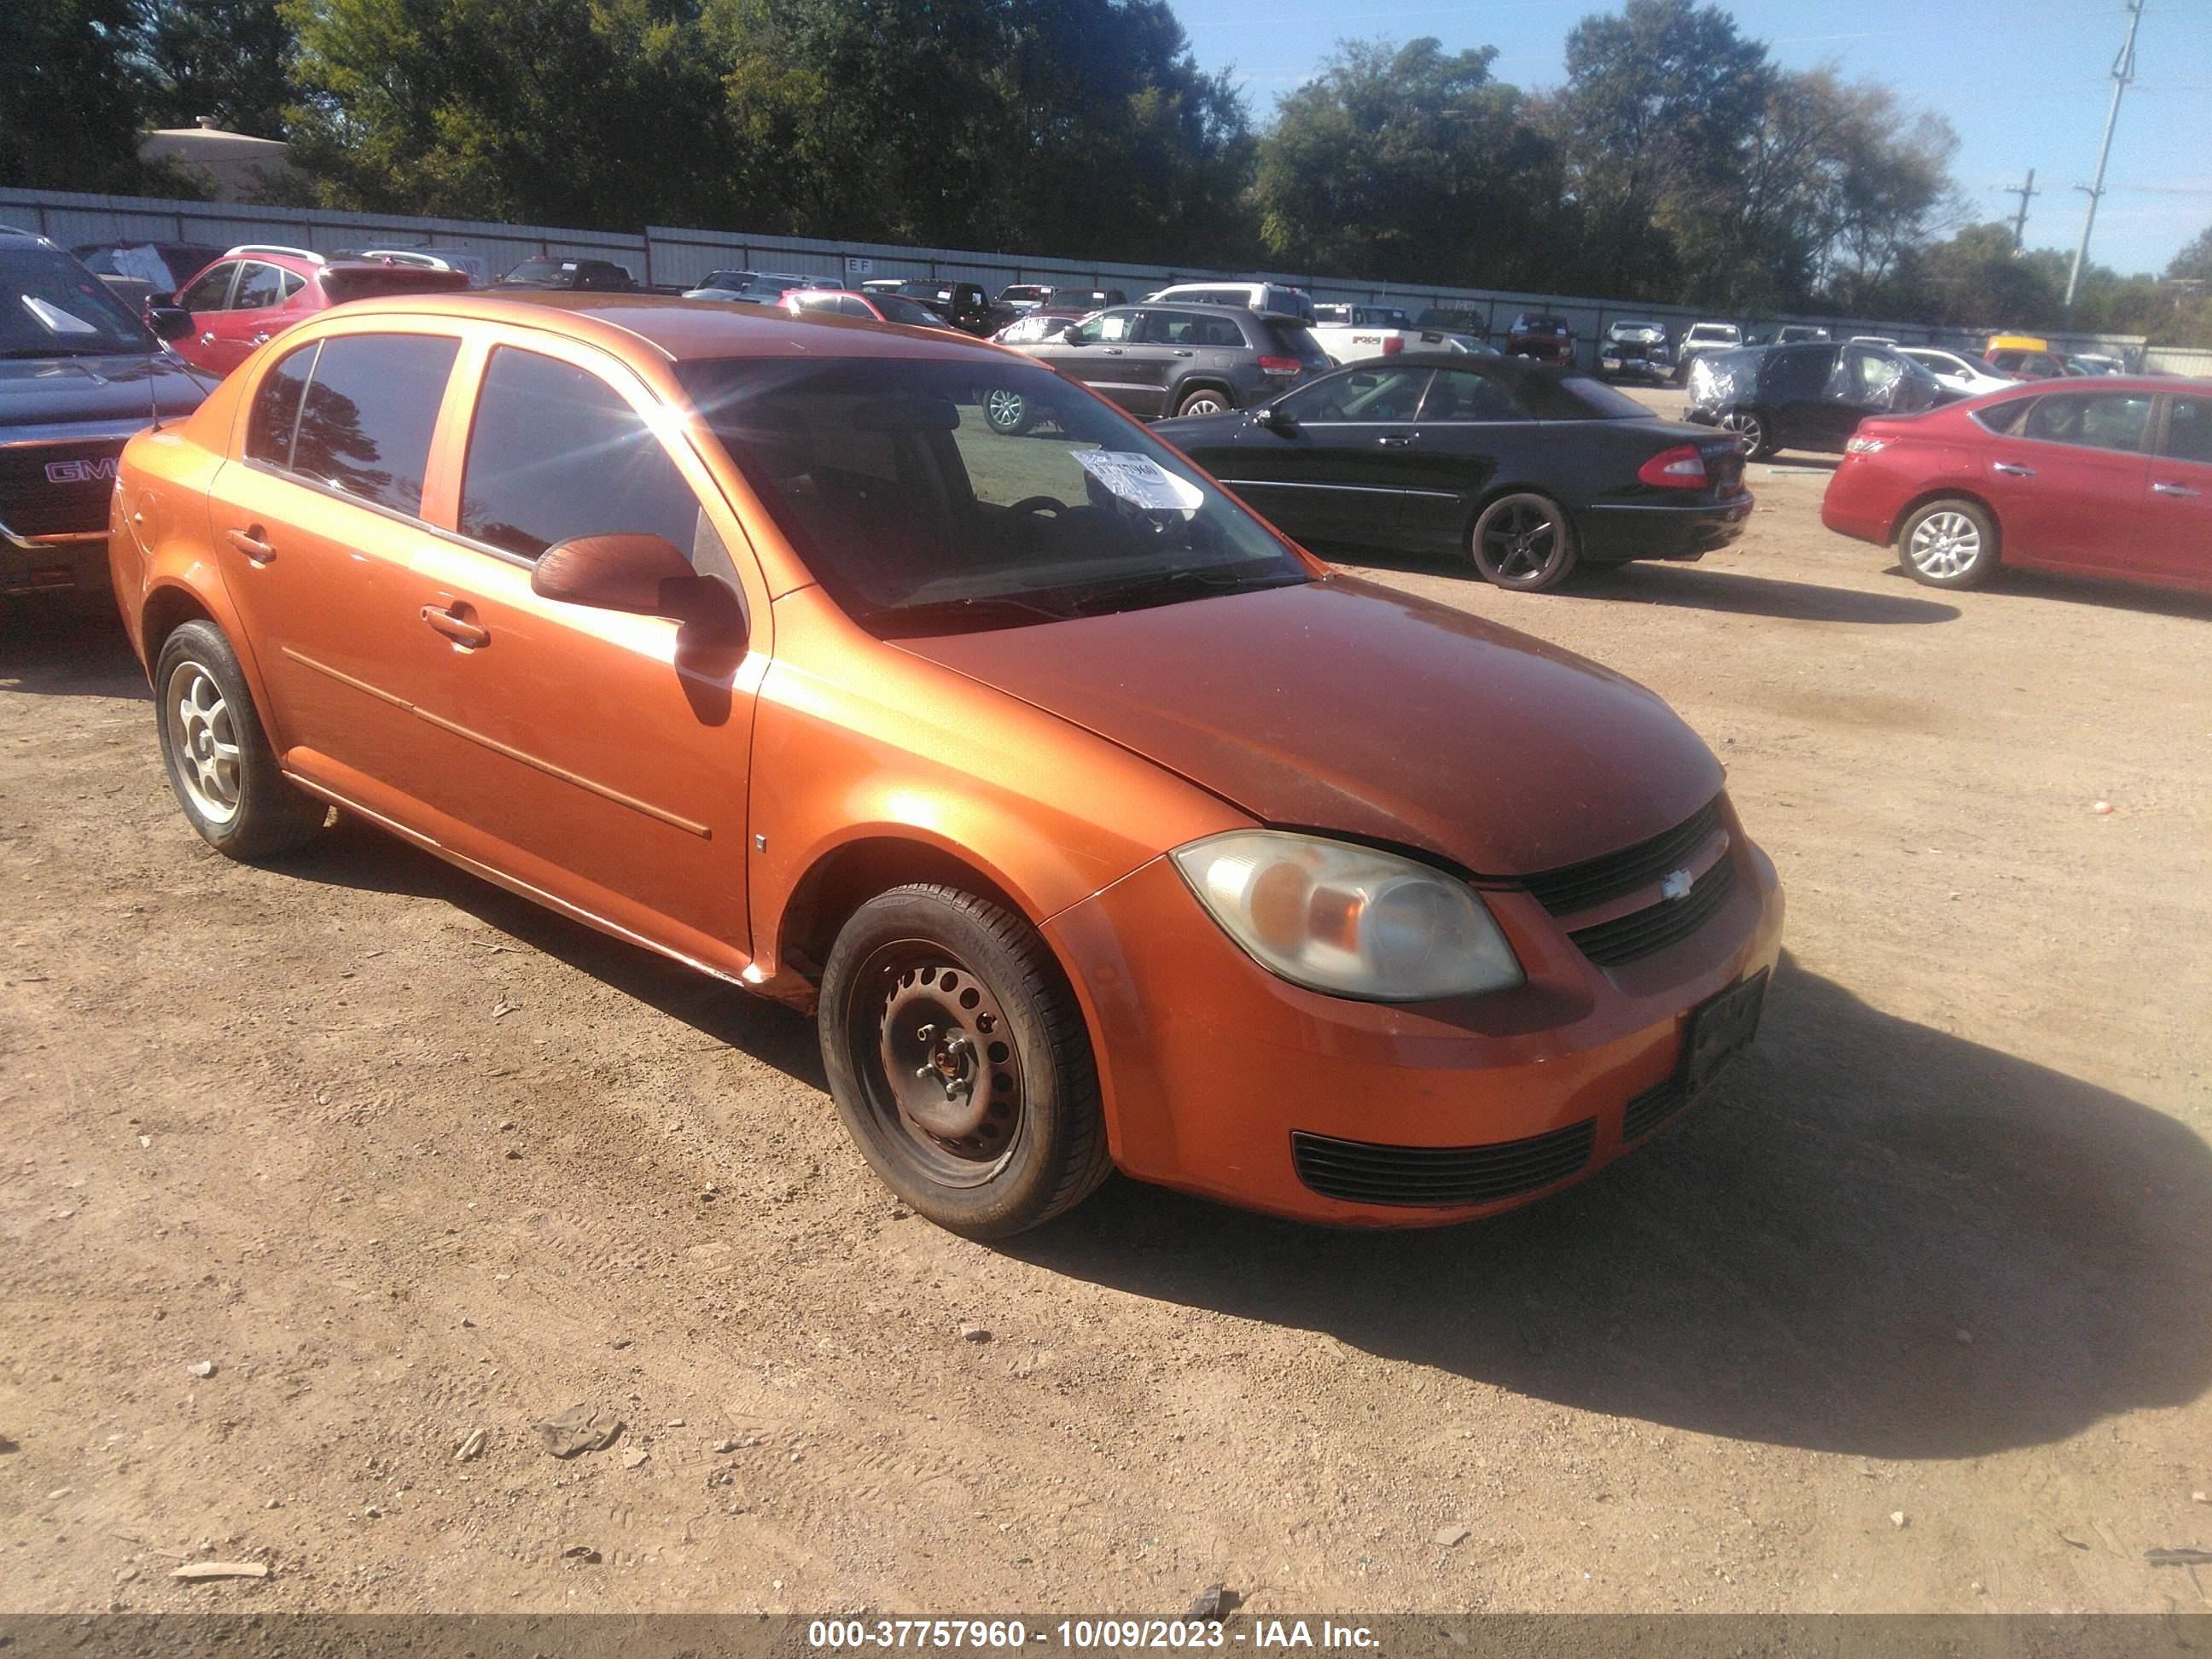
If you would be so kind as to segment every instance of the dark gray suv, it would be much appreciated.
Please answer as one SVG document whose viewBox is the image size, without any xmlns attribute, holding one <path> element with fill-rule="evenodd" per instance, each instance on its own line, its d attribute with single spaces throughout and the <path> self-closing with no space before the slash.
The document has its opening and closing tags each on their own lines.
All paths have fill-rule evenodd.
<svg viewBox="0 0 2212 1659">
<path fill-rule="evenodd" d="M 1147 304 L 1109 307 L 1044 339 L 1012 346 L 1144 418 L 1213 414 L 1267 402 L 1308 374 L 1325 372 L 1334 366 L 1301 320 L 1224 306 Z M 986 410 L 994 428 L 1010 434 L 1027 430 L 1042 414 L 1018 393 L 1010 392 L 988 399 Z"/>
</svg>

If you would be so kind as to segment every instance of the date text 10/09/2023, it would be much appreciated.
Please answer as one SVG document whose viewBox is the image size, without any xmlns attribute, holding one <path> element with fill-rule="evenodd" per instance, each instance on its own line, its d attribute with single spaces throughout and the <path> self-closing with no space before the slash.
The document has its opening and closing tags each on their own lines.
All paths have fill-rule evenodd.
<svg viewBox="0 0 2212 1659">
<path fill-rule="evenodd" d="M 1304 1649 L 1373 1650 L 1380 1644 L 1374 1632 L 1364 1626 L 1318 1620 L 1264 1618 L 1249 1619 L 1233 1629 L 1221 1619 L 1069 1618 L 1034 1626 L 1020 1620 L 891 1618 L 813 1620 L 807 1626 L 808 1647 L 819 1651 L 873 1649 L 925 1649 L 1010 1651 L 1032 1645 L 1050 1645 L 1066 1650 L 1225 1649 L 1235 1646 L 1266 1650 Z"/>
</svg>

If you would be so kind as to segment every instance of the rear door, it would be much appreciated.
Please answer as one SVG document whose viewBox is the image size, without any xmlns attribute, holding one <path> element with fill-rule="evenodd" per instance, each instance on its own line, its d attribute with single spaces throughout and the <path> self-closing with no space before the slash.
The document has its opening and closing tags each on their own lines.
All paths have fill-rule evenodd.
<svg viewBox="0 0 2212 1659">
<path fill-rule="evenodd" d="M 210 325 L 216 343 L 208 349 L 211 366 L 225 374 L 240 365 L 261 344 L 301 319 L 302 312 L 296 303 L 306 284 L 302 276 L 263 260 L 242 262 L 227 307 Z"/>
<path fill-rule="evenodd" d="M 1139 367 L 1129 362 L 1140 314 L 1135 307 L 1117 307 L 1103 312 L 1084 322 L 1067 341 L 1037 354 L 1068 378 L 1079 380 L 1131 412 L 1141 415 L 1157 411 L 1142 407 L 1148 394 L 1157 402 L 1158 382 L 1146 386 Z"/>
<path fill-rule="evenodd" d="M 1840 401 L 1844 389 L 1838 348 L 1832 345 L 1814 344 L 1778 348 L 1768 353 L 1760 376 L 1760 400 L 1776 418 L 1776 447 L 1840 451 L 1860 416 L 1856 409 L 1846 410 Z"/>
<path fill-rule="evenodd" d="M 2133 558 L 2152 468 L 2146 450 L 2154 399 L 2148 392 L 2055 391 L 2032 400 L 2010 432 L 1993 434 L 1984 449 L 1984 483 L 1998 514 L 2007 562 L 2047 564 L 2091 573 L 2125 574 Z"/>
<path fill-rule="evenodd" d="M 2166 398 L 2161 438 L 2150 466 L 2134 562 L 2143 576 L 2154 580 L 2212 591 L 2212 393 L 2172 393 Z"/>
</svg>

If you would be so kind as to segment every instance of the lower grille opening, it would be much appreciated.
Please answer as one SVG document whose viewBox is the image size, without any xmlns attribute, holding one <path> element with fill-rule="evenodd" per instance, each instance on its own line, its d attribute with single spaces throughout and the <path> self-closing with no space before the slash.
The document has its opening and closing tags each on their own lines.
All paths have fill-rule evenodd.
<svg viewBox="0 0 2212 1659">
<path fill-rule="evenodd" d="M 1689 1103 L 1690 1095 L 1686 1083 L 1676 1076 L 1632 1098 L 1625 1108 L 1622 1133 L 1623 1141 L 1634 1141 L 1653 1132 Z"/>
<path fill-rule="evenodd" d="M 1303 1184 L 1323 1196 L 1363 1204 L 1436 1206 L 1481 1204 L 1540 1189 L 1576 1174 L 1589 1162 L 1595 1143 L 1596 1124 L 1592 1120 L 1523 1139 L 1474 1146 L 1448 1148 L 1399 1146 L 1340 1139 L 1299 1132 L 1291 1134 L 1294 1165 Z"/>
</svg>

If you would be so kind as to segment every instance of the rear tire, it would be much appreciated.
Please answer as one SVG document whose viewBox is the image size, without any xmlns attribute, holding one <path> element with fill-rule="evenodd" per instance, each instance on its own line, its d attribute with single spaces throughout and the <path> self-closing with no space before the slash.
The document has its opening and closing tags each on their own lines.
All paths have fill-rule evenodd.
<svg viewBox="0 0 2212 1659">
<path fill-rule="evenodd" d="M 1917 508 L 1900 527 L 1897 543 L 1901 564 L 1912 580 L 1934 587 L 1962 590 L 1984 585 L 2001 563 L 1998 532 L 1992 516 L 1976 501 L 1957 497 L 1938 499 Z"/>
<path fill-rule="evenodd" d="M 1578 562 L 1578 545 L 1572 521 L 1559 504 L 1535 492 L 1516 492 L 1499 497 L 1483 508 L 1469 532 L 1469 553 L 1480 574 L 1495 586 L 1516 591 L 1538 592 L 1558 587 L 1571 575 Z"/>
<path fill-rule="evenodd" d="M 1019 391 L 1005 387 L 994 387 L 982 393 L 984 412 L 987 422 L 992 431 L 1001 435 L 1016 436 L 1024 434 L 1034 426 L 1037 418 L 1037 411 L 1032 400 Z"/>
<path fill-rule="evenodd" d="M 1720 426 L 1735 435 L 1747 461 L 1763 459 L 1777 453 L 1771 419 L 1763 411 L 1747 405 L 1729 409 L 1721 418 Z"/>
<path fill-rule="evenodd" d="M 1229 412 L 1237 406 L 1228 394 L 1212 388 L 1200 388 L 1187 394 L 1177 405 L 1177 416 L 1205 416 Z"/>
<path fill-rule="evenodd" d="M 880 1179 L 917 1212 L 950 1231 L 976 1239 L 1005 1238 L 1039 1224 L 1077 1205 L 1112 1173 L 1092 1053 L 1083 1016 L 1054 957 L 1026 920 L 992 902 L 949 886 L 913 884 L 890 890 L 860 907 L 840 931 L 823 972 L 818 1019 L 822 1052 L 833 1098 L 848 1133 Z"/>
<path fill-rule="evenodd" d="M 235 654 L 221 629 L 210 621 L 194 620 L 179 624 L 163 641 L 153 675 L 160 744 L 172 788 L 193 829 L 216 850 L 242 861 L 258 861 L 296 850 L 314 839 L 327 822 L 330 808 L 284 779 L 264 732 Z"/>
</svg>

